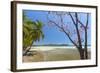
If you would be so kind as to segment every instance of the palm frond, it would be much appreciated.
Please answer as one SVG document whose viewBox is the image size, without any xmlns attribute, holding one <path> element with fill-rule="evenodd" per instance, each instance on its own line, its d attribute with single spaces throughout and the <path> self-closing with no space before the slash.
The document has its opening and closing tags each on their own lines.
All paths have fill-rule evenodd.
<svg viewBox="0 0 100 73">
<path fill-rule="evenodd" d="M 24 20 L 23 27 L 23 47 L 27 47 L 32 45 L 30 44 L 32 44 L 34 40 L 34 43 L 36 41 L 40 41 L 41 37 L 43 39 L 44 38 L 44 34 L 42 30 L 43 26 L 43 23 L 42 22 L 37 20 L 38 21 L 32 21 L 28 19 L 28 18 L 24 16 L 23 19 L 24 19 L 23 22 Z"/>
</svg>

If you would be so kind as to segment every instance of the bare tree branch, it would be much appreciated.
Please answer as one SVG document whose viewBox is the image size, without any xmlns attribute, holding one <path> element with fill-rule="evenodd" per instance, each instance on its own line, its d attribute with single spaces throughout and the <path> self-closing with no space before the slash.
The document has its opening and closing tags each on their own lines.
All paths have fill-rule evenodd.
<svg viewBox="0 0 100 73">
<path fill-rule="evenodd" d="M 73 41 L 68 33 L 62 28 L 63 32 L 67 35 L 71 42 L 78 48 L 80 47 Z"/>
<path fill-rule="evenodd" d="M 88 24 L 89 14 L 87 12 L 87 17 L 86 28 L 87 29 Z"/>
<path fill-rule="evenodd" d="M 79 20 L 78 21 L 82 26 L 83 27 L 85 28 L 84 24 Z"/>
<path fill-rule="evenodd" d="M 64 32 L 68 37 L 73 44 L 78 48 L 80 47 L 72 40 L 72 39 L 69 34 L 65 31 L 63 27 L 58 25 L 55 21 L 51 20 L 48 18 L 48 21 L 54 24 L 56 25 L 54 26 L 56 26 Z M 63 22 L 63 19 L 61 17 L 61 22 Z M 48 16 L 47 15 L 47 17 L 48 17 Z"/>
<path fill-rule="evenodd" d="M 65 33 L 66 36 L 68 37 L 72 44 L 74 44 L 77 48 L 80 54 L 80 57 L 81 59 L 85 59 L 86 58 L 87 59 L 87 56 L 89 56 L 87 55 L 88 52 L 87 52 L 87 27 L 88 27 L 88 23 L 89 21 L 88 22 L 89 14 L 87 14 L 87 21 L 86 21 L 86 25 L 84 25 L 84 23 L 81 22 L 78 17 L 78 13 L 76 12 L 74 16 L 70 12 L 68 12 L 68 15 L 69 15 L 72 21 L 73 25 L 75 26 L 76 36 L 77 37 L 77 43 L 73 40 L 73 37 L 71 36 L 70 31 L 68 31 L 68 28 L 67 29 L 65 28 L 64 20 L 63 19 L 65 19 L 63 18 L 63 14 L 60 13 L 54 12 L 54 16 L 58 16 L 59 17 L 60 16 L 60 20 L 56 22 L 55 20 L 53 20 L 47 16 L 47 18 L 48 20 L 51 24 L 53 24 L 57 27 L 62 31 Z M 80 29 L 82 29 L 82 28 L 79 28 L 80 25 L 84 28 L 84 30 L 81 30 L 81 31 L 84 31 L 85 32 L 85 37 L 84 40 L 82 40 L 82 36 L 81 36 Z M 82 41 L 84 41 L 85 46 L 84 47 L 85 49 L 82 48 Z M 75 16 L 75 18 L 74 17 Z M 79 24 L 81 24 L 79 25 Z M 53 13 L 53 12 L 52 12 Z"/>
<path fill-rule="evenodd" d="M 80 48 L 82 48 L 82 47 L 81 39 L 78 27 L 78 15 L 79 14 L 75 13 L 76 21 L 76 25 L 75 25 L 77 33 L 78 40 Z"/>
<path fill-rule="evenodd" d="M 87 18 L 85 31 L 85 44 L 84 42 L 85 46 L 85 54 L 86 60 L 88 58 L 87 45 L 87 28 L 88 24 L 89 14 L 87 12 Z"/>
<path fill-rule="evenodd" d="M 76 24 L 73 17 L 69 11 L 69 14 L 71 18 L 74 25 L 76 25 Z"/>
</svg>

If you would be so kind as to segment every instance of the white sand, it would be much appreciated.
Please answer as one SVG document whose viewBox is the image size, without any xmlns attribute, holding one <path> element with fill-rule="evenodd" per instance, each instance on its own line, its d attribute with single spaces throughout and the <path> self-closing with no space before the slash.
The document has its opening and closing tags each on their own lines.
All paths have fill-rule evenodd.
<svg viewBox="0 0 100 73">
<path fill-rule="evenodd" d="M 38 62 L 38 61 L 61 61 L 61 60 L 79 60 L 81 58 L 79 57 L 79 52 L 78 52 L 77 48 L 59 47 L 59 46 L 57 47 L 57 46 L 50 46 L 49 48 L 48 46 L 38 46 L 38 47 L 35 46 L 35 47 L 32 47 L 31 51 L 34 51 L 34 50 L 37 51 L 37 54 L 35 56 L 31 56 L 31 57 L 29 56 L 30 58 L 28 58 L 28 56 L 23 58 L 24 59 L 24 63 L 26 61 L 26 62 Z M 91 54 L 89 50 L 89 59 Z M 27 60 L 28 59 L 28 61 Z M 26 60 L 25 59 L 26 59 Z"/>
</svg>

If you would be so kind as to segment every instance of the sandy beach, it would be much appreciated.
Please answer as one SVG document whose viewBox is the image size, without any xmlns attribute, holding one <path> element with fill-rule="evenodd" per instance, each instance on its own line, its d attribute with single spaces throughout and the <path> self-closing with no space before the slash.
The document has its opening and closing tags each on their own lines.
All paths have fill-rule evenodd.
<svg viewBox="0 0 100 73">
<path fill-rule="evenodd" d="M 47 49 L 41 49 L 39 48 L 41 47 L 39 47 L 35 47 L 30 50 L 31 51 L 34 53 L 34 50 L 36 54 L 32 56 L 23 56 L 23 62 L 35 62 L 48 61 L 57 61 L 70 60 L 79 60 L 80 59 L 79 55 L 79 51 L 78 53 L 77 49 L 73 48 L 69 48 L 61 47 L 63 48 L 59 47 L 61 48 L 54 47 L 53 49 L 49 49 L 53 47 L 47 47 L 49 48 L 45 47 L 45 48 Z M 90 57 L 90 51 L 89 53 L 89 59 Z M 43 47 L 40 48 L 44 48 L 44 47 Z"/>
</svg>

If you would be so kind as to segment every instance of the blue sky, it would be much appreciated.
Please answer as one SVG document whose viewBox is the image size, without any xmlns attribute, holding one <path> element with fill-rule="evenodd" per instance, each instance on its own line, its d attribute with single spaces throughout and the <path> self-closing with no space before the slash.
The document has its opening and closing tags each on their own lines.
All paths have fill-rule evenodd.
<svg viewBox="0 0 100 73">
<path fill-rule="evenodd" d="M 47 11 L 43 11 L 29 10 L 23 10 L 25 15 L 31 20 L 34 21 L 38 20 L 42 22 L 44 26 L 42 30 L 43 30 L 45 38 L 44 39 L 39 41 L 40 42 L 36 42 L 34 43 L 40 45 L 43 44 L 71 44 L 72 46 L 72 44 L 68 38 L 64 33 L 59 31 L 59 30 L 56 26 L 50 25 L 52 26 L 48 26 L 47 13 L 48 15 Z M 71 19 L 69 19 L 71 18 L 67 16 L 62 18 L 64 18 L 64 20 L 63 20 L 66 25 L 70 25 L 70 27 L 68 28 L 73 29 L 74 29 L 74 27 Z M 89 13 L 89 22 L 88 37 L 88 44 L 90 44 L 91 40 L 91 27 L 90 29 L 91 25 L 91 16 Z M 79 17 L 79 18 L 83 24 L 84 23 L 86 22 L 86 14 L 84 13 L 78 13 Z M 58 20 L 55 20 L 56 22 L 59 21 L 59 18 L 54 17 Z M 53 19 L 54 19 L 53 15 L 51 15 L 50 18 Z M 74 39 L 75 39 L 75 36 L 71 37 Z M 82 37 L 84 38 L 84 34 Z"/>
</svg>

